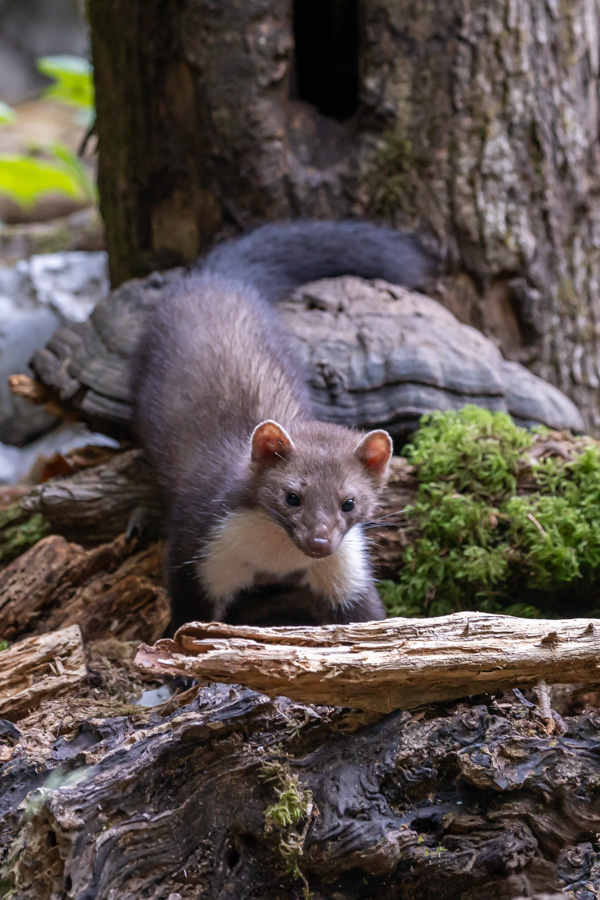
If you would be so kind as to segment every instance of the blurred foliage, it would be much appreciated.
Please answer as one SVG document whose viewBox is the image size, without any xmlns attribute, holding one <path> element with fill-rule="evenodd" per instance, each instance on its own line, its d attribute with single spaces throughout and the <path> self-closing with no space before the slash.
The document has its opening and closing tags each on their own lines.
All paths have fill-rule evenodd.
<svg viewBox="0 0 600 900">
<path fill-rule="evenodd" d="M 96 201 L 96 186 L 78 156 L 68 147 L 61 143 L 33 149 L 30 154 L 0 154 L 0 193 L 9 197 L 23 208 L 31 207 L 43 196 L 49 194 L 61 194 L 80 200 Z M 94 97 L 91 65 L 85 59 L 71 56 L 42 57 L 37 63 L 40 71 L 55 81 L 44 91 L 43 98 L 66 104 L 75 108 L 77 121 L 81 124 L 91 124 L 94 116 Z M 0 103 L 0 124 L 11 124 L 17 119 L 17 112 L 4 103 Z"/>
<path fill-rule="evenodd" d="M 9 124 L 15 121 L 17 115 L 15 110 L 4 102 L 0 101 L 0 124 Z"/>
<path fill-rule="evenodd" d="M 38 69 L 47 76 L 54 79 L 55 83 L 49 86 L 43 94 L 46 98 L 68 104 L 88 112 L 94 109 L 94 94 L 91 64 L 83 58 L 72 56 L 63 55 L 43 57 L 37 61 Z"/>
<path fill-rule="evenodd" d="M 379 589 L 390 616 L 440 615 L 467 609 L 524 616 L 600 615 L 600 448 L 594 441 L 584 442 L 578 456 L 569 461 L 553 456 L 536 461 L 529 452 L 536 435 L 516 426 L 509 416 L 469 406 L 460 411 L 426 416 L 406 451 L 409 461 L 418 468 L 419 487 L 415 503 L 408 509 L 409 541 L 398 583 L 384 582 Z M 517 474 L 522 466 L 532 467 L 535 489 L 530 493 L 516 494 Z"/>
</svg>

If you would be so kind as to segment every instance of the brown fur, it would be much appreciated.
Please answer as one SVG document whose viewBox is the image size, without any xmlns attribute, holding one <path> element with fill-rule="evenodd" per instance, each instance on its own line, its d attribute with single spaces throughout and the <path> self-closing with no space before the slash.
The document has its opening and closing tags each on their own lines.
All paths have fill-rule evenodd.
<svg viewBox="0 0 600 900">
<path fill-rule="evenodd" d="M 139 435 L 150 454 L 168 503 L 169 575 L 174 627 L 191 619 L 222 618 L 239 595 L 249 598 L 276 585 L 295 585 L 319 622 L 350 621 L 380 618 L 384 615 L 371 575 L 361 526 L 372 517 L 385 476 L 392 443 L 384 432 L 373 432 L 366 438 L 349 429 L 314 421 L 303 376 L 268 300 L 298 281 L 347 272 L 393 277 L 396 272 L 420 270 L 422 261 L 413 240 L 362 223 L 303 223 L 286 226 L 268 226 L 232 245 L 217 248 L 199 271 L 182 277 L 151 313 L 134 360 L 132 381 Z M 293 492 L 301 500 L 293 507 L 285 498 Z M 352 498 L 354 507 L 345 513 L 340 507 Z"/>
</svg>

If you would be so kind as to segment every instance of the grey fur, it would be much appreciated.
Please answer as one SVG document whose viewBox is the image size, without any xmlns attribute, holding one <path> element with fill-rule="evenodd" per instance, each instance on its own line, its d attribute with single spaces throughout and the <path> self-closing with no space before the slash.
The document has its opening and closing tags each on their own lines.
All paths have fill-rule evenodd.
<svg viewBox="0 0 600 900">
<path fill-rule="evenodd" d="M 210 538 L 218 524 L 238 509 L 265 508 L 299 543 L 299 518 L 285 502 L 286 490 L 303 491 L 302 526 L 310 531 L 311 514 L 330 523 L 332 540 L 341 541 L 345 530 L 371 517 L 381 484 L 359 462 L 353 453 L 360 436 L 350 430 L 312 421 L 310 403 L 303 376 L 270 304 L 299 284 L 327 276 L 348 273 L 412 284 L 421 282 L 428 263 L 412 237 L 359 222 L 315 223 L 307 222 L 265 226 L 238 241 L 217 247 L 195 270 L 175 283 L 151 312 L 132 364 L 132 383 L 137 431 L 150 455 L 168 504 L 169 578 L 174 627 L 191 619 L 209 619 L 223 612 L 197 579 L 197 559 L 210 551 Z M 262 467 L 250 464 L 250 437 L 255 427 L 265 419 L 273 419 L 288 431 L 295 445 L 295 453 L 284 464 Z M 384 616 L 372 579 L 367 589 L 342 604 L 332 604 L 325 595 L 314 599 L 316 621 L 350 621 Z M 359 500 L 351 516 L 340 515 L 339 506 L 347 494 Z"/>
</svg>

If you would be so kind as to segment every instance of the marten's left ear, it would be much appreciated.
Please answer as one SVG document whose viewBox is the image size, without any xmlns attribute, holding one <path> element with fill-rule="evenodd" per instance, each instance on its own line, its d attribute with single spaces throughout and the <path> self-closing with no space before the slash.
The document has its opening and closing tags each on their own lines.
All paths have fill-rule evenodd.
<svg viewBox="0 0 600 900">
<path fill-rule="evenodd" d="M 360 461 L 369 475 L 379 482 L 383 482 L 387 477 L 393 449 L 392 439 L 385 430 L 374 430 L 363 436 L 355 449 L 354 453 Z"/>
<path fill-rule="evenodd" d="M 252 461 L 261 465 L 268 466 L 276 464 L 280 461 L 286 459 L 296 449 L 289 435 L 283 427 L 273 420 L 265 420 L 254 429 L 251 437 Z"/>
</svg>

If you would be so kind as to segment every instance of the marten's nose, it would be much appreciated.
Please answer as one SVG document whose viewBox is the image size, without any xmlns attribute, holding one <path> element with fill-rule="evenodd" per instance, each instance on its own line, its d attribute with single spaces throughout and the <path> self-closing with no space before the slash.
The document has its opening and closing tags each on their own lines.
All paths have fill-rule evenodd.
<svg viewBox="0 0 600 900">
<path fill-rule="evenodd" d="M 331 550 L 331 543 L 329 539 L 316 537 L 308 539 L 307 543 L 308 549 L 311 556 L 316 557 L 324 557 L 330 554 Z"/>
</svg>

